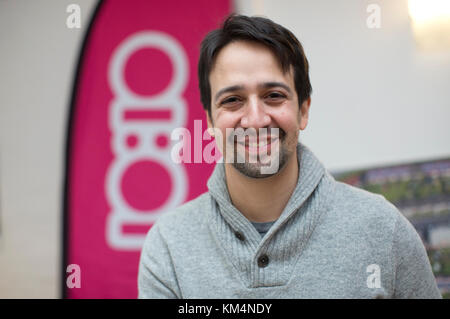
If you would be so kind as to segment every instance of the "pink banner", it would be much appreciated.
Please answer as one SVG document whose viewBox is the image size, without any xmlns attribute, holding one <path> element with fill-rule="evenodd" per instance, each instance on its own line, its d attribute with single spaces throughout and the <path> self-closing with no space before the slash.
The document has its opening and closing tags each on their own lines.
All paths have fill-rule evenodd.
<svg viewBox="0 0 450 319">
<path fill-rule="evenodd" d="M 197 68 L 200 42 L 207 32 L 217 27 L 230 10 L 230 0 L 211 1 L 207 0 L 185 1 L 170 0 L 160 1 L 139 0 L 135 1 L 116 0 L 103 2 L 97 9 L 87 33 L 80 58 L 72 101 L 68 140 L 64 227 L 64 296 L 71 298 L 137 298 L 137 275 L 140 252 L 146 233 L 159 216 L 206 191 L 206 181 L 215 165 L 205 163 L 177 164 L 171 159 L 171 150 L 176 141 L 171 141 L 171 133 L 175 128 L 186 127 L 194 138 L 194 121 L 201 119 L 202 127 L 195 130 L 205 131 L 206 123 L 198 91 Z M 79 265 L 80 287 L 67 287 L 68 276 L 67 265 Z M 196 148 L 200 151 L 206 146 L 205 142 Z"/>
</svg>

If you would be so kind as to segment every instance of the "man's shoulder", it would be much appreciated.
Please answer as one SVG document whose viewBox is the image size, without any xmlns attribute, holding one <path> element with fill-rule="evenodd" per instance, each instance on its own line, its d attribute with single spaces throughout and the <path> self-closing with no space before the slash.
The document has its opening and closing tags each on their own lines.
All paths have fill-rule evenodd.
<svg viewBox="0 0 450 319">
<path fill-rule="evenodd" d="M 180 231 L 183 229 L 189 229 L 203 222 L 203 220 L 207 217 L 205 213 L 211 206 L 211 198 L 208 191 L 193 199 L 184 203 L 176 208 L 163 214 L 163 215 L 159 217 L 156 223 L 155 223 L 161 231 Z"/>
<path fill-rule="evenodd" d="M 344 183 L 335 181 L 333 186 L 331 200 L 329 203 L 323 226 L 328 232 L 334 232 L 336 236 L 341 236 L 347 242 L 351 240 L 364 249 L 370 248 L 372 254 L 382 253 L 384 254 L 391 249 L 396 236 L 404 237 L 414 233 L 414 229 L 400 211 L 382 195 L 373 193 Z M 399 232 L 399 224 L 405 225 L 404 230 L 401 230 L 402 234 L 395 234 Z"/>
<path fill-rule="evenodd" d="M 341 213 L 354 220 L 354 221 L 373 222 L 393 225 L 401 215 L 400 211 L 382 195 L 374 193 L 368 191 L 339 181 L 334 181 L 334 187 L 333 206 Z"/>
</svg>

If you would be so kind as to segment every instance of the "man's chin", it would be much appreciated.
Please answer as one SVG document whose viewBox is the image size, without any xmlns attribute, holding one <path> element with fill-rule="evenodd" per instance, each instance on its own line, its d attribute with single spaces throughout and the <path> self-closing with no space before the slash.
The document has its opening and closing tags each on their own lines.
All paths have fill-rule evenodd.
<svg viewBox="0 0 450 319">
<path fill-rule="evenodd" d="M 278 173 L 279 169 L 279 167 L 276 171 L 268 173 L 263 173 L 263 168 L 265 165 L 258 163 L 243 163 L 235 162 L 231 164 L 235 169 L 245 176 L 251 178 L 256 178 L 260 179 L 263 178 L 267 178 L 274 175 Z"/>
<path fill-rule="evenodd" d="M 286 152 L 281 151 L 271 155 L 258 156 L 256 160 L 253 157 L 251 162 L 247 156 L 246 161 L 241 158 L 235 162 L 232 162 L 232 166 L 242 174 L 248 177 L 253 178 L 267 178 L 277 174 L 285 165 L 287 161 L 289 156 Z M 239 156 L 236 157 L 239 159 Z"/>
</svg>

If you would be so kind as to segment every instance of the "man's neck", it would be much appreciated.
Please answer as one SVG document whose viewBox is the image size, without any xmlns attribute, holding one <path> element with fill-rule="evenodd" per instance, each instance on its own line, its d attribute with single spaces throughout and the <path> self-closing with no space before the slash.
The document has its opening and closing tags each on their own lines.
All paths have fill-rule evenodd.
<svg viewBox="0 0 450 319">
<path fill-rule="evenodd" d="M 231 200 L 234 206 L 249 220 L 253 222 L 267 222 L 276 220 L 282 213 L 297 184 L 299 172 L 298 167 L 297 154 L 294 153 L 284 167 L 275 175 L 265 178 L 251 178 L 242 174 L 230 164 L 225 164 L 226 181 Z"/>
</svg>

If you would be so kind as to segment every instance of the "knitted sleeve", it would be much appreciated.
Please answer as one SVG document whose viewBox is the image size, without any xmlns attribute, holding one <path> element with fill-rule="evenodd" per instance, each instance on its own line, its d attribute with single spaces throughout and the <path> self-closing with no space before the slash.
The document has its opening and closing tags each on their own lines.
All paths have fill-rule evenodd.
<svg viewBox="0 0 450 319">
<path fill-rule="evenodd" d="M 410 298 L 429 299 L 442 298 L 436 283 L 426 251 L 421 239 L 414 227 L 402 214 L 399 214 L 396 222 L 395 229 L 393 247 L 394 276 L 395 280 L 394 286 L 395 288 L 393 298 Z"/>
<path fill-rule="evenodd" d="M 167 245 L 161 234 L 158 224 L 155 224 L 148 233 L 143 246 L 140 259 L 138 277 L 138 298 L 142 299 L 147 298 L 170 299 L 181 298 L 181 294 L 178 285 L 173 265 Z"/>
</svg>

